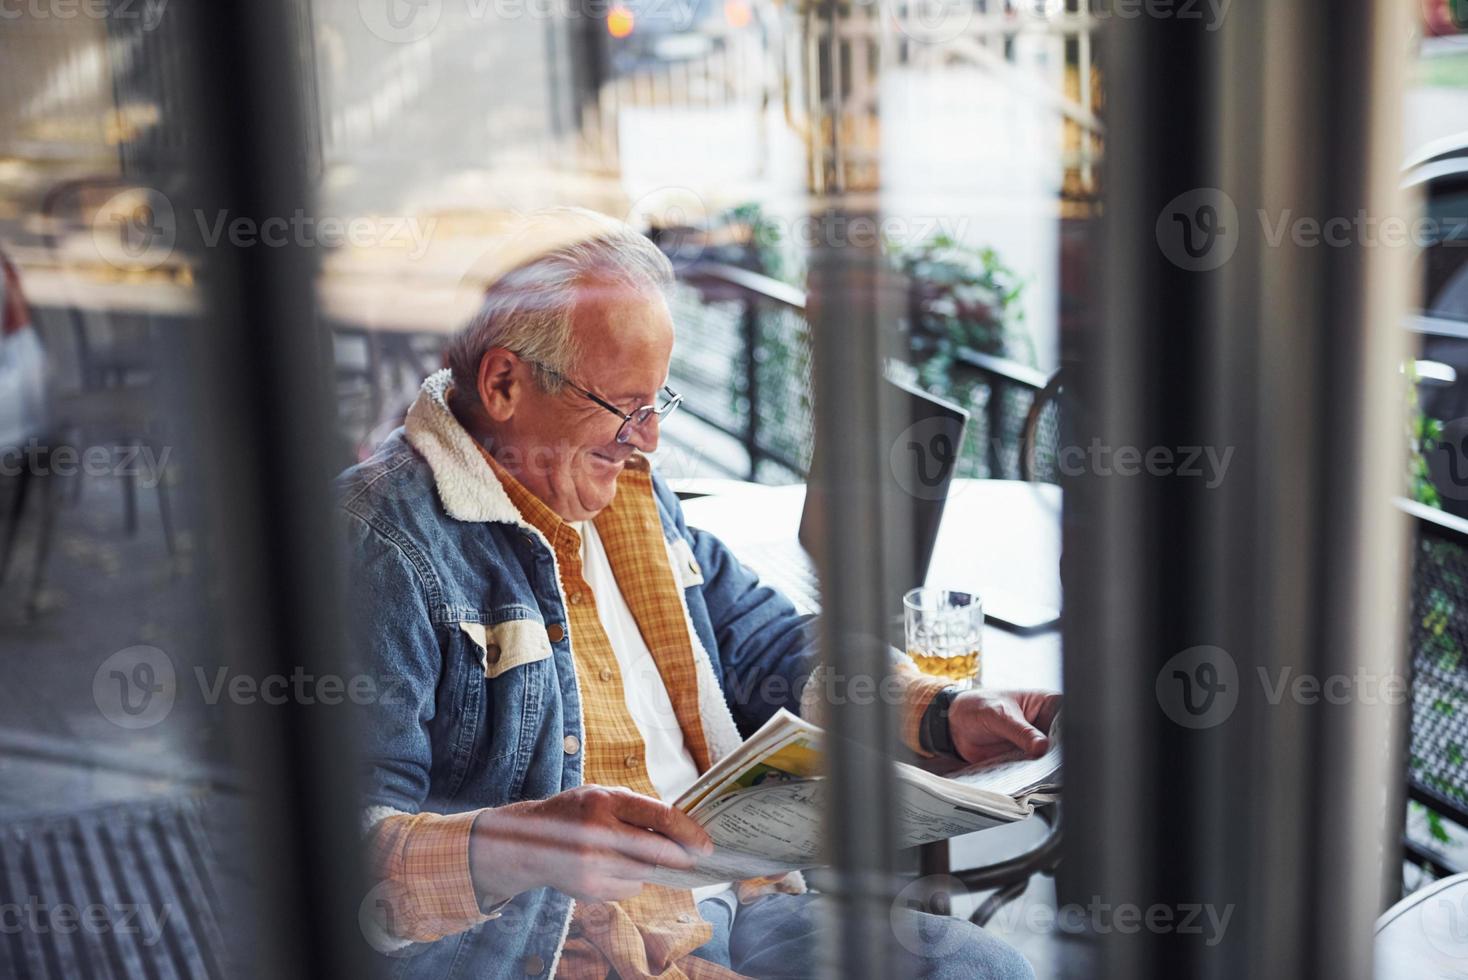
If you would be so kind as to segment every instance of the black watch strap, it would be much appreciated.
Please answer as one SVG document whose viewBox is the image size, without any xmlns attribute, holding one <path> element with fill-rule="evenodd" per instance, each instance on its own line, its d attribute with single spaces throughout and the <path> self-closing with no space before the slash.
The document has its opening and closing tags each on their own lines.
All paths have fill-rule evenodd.
<svg viewBox="0 0 1468 980">
<path fill-rule="evenodd" d="M 952 740 L 949 719 L 949 710 L 952 702 L 960 692 L 957 687 L 947 687 L 936 694 L 925 711 L 919 731 L 919 742 L 925 750 L 943 755 L 954 756 L 958 755 Z"/>
</svg>

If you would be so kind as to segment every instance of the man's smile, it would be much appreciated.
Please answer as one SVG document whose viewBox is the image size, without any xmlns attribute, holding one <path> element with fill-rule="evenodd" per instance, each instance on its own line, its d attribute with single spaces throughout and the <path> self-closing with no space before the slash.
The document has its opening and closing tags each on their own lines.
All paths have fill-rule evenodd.
<svg viewBox="0 0 1468 980">
<path fill-rule="evenodd" d="M 620 468 L 630 453 L 613 454 L 604 450 L 590 450 L 589 455 L 607 466 Z"/>
</svg>

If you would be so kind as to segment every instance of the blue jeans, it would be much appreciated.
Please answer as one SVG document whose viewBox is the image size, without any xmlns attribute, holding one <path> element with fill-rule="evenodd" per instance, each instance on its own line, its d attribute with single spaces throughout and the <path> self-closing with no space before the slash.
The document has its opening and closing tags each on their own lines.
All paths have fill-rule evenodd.
<svg viewBox="0 0 1468 980">
<path fill-rule="evenodd" d="M 725 903 L 713 898 L 699 903 L 699 914 L 715 927 L 712 939 L 692 954 L 758 980 L 806 980 L 823 976 L 821 928 L 827 897 L 810 893 L 802 895 L 770 894 L 740 907 L 734 916 Z M 1028 962 L 1011 947 L 968 921 L 897 909 L 890 925 L 897 977 L 931 980 L 1033 980 L 1034 974 Z"/>
</svg>

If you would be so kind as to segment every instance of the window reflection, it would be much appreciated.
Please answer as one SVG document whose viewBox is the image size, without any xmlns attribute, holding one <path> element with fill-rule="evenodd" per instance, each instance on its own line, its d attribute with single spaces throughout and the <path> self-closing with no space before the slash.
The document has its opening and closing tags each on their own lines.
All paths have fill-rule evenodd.
<svg viewBox="0 0 1468 980">
<path fill-rule="evenodd" d="M 1 947 L 0 961 L 37 971 L 91 958 L 123 973 L 250 974 L 260 882 L 244 781 L 258 747 L 231 742 L 230 708 L 268 711 L 273 697 L 303 697 L 222 653 L 217 543 L 208 538 L 207 447 L 200 445 L 198 353 L 222 328 L 205 313 L 205 289 L 242 250 L 292 247 L 316 263 L 320 329 L 330 346 L 333 473 L 369 458 L 394 433 L 493 283 L 527 256 L 512 234 L 527 211 L 572 204 L 627 223 L 666 255 L 675 277 L 666 290 L 678 337 L 667 381 L 686 401 L 659 429 L 656 465 L 665 477 L 793 485 L 807 479 L 815 446 L 809 265 L 818 248 L 872 250 L 902 290 L 888 370 L 894 380 L 957 402 L 973 419 L 955 459 L 957 477 L 1059 484 L 1061 334 L 1084 328 L 1087 252 L 1103 133 L 1093 17 L 1076 4 L 873 4 L 834 29 L 790 6 L 749 0 L 564 4 L 325 0 L 297 7 L 299 36 L 282 43 L 304 65 L 302 159 L 316 198 L 309 212 L 263 215 L 200 208 L 190 161 L 188 26 L 182 6 L 33 4 L 0 22 L 0 62 L 10 95 L 0 107 L 0 463 L 0 617 L 5 655 L 0 815 L 17 844 L 4 869 L 48 907 L 138 908 L 149 930 L 121 933 L 112 918 L 93 936 L 29 928 Z M 1036 575 L 1044 621 L 1053 618 L 1059 594 L 1049 568 Z M 1058 677 L 1058 638 L 1044 646 L 1047 677 Z M 984 859 L 955 846 L 954 861 Z"/>
</svg>

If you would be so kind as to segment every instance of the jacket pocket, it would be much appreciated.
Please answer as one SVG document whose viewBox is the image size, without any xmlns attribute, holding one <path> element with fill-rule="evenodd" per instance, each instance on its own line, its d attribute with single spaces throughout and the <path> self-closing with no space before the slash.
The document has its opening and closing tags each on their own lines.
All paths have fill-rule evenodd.
<svg viewBox="0 0 1468 980">
<path fill-rule="evenodd" d="M 487 625 L 482 623 L 463 621 L 459 623 L 461 630 L 473 641 L 479 652 L 481 666 L 489 679 L 494 679 L 512 668 L 550 658 L 553 652 L 543 624 L 535 620 L 515 619 Z"/>
</svg>

